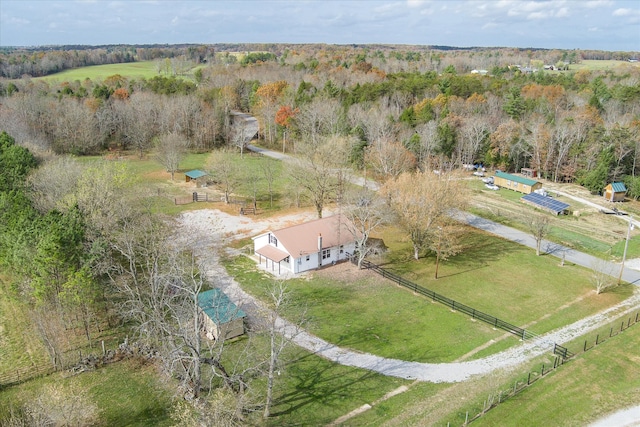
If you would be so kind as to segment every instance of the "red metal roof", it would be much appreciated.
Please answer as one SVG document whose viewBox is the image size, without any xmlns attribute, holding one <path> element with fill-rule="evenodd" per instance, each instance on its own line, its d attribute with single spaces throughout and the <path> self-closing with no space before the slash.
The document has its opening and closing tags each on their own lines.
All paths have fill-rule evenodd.
<svg viewBox="0 0 640 427">
<path fill-rule="evenodd" d="M 256 253 L 265 257 L 274 262 L 279 262 L 289 256 L 289 254 L 276 248 L 276 247 L 270 245 L 266 245 L 256 251 Z"/>
<path fill-rule="evenodd" d="M 282 246 L 287 252 L 295 257 L 305 254 L 316 253 L 319 251 L 318 244 L 318 236 L 322 235 L 322 248 L 329 248 L 349 243 L 354 241 L 354 237 L 345 223 L 349 220 L 340 214 L 328 217 L 319 219 L 271 232 L 278 240 L 278 247 Z"/>
</svg>

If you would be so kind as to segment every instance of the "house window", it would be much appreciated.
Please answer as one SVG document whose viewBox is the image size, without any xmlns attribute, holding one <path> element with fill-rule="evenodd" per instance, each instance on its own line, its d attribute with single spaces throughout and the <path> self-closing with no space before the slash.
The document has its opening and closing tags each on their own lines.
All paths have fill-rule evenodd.
<svg viewBox="0 0 640 427">
<path fill-rule="evenodd" d="M 323 249 L 322 252 L 322 260 L 330 258 L 330 249 Z"/>
<path fill-rule="evenodd" d="M 286 263 L 289 263 L 290 261 L 290 257 L 288 256 L 282 260 Z"/>
<path fill-rule="evenodd" d="M 274 235 L 270 234 L 269 235 L 269 243 L 272 244 L 277 247 L 277 243 L 278 243 L 277 239 Z"/>
<path fill-rule="evenodd" d="M 339 248 L 339 253 L 342 254 L 344 253 L 344 247 L 342 244 Z"/>
<path fill-rule="evenodd" d="M 310 261 L 310 255 L 306 255 L 306 259 L 304 260 L 309 261 Z"/>
</svg>

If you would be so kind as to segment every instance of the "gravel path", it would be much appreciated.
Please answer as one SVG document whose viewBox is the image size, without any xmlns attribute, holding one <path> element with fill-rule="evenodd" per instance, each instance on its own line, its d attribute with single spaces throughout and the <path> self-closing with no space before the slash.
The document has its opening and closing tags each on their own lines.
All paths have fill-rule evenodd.
<svg viewBox="0 0 640 427">
<path fill-rule="evenodd" d="M 559 344 L 567 342 L 595 329 L 612 318 L 638 310 L 640 303 L 640 292 L 609 309 L 501 352 L 482 359 L 462 362 L 437 364 L 413 362 L 385 358 L 371 354 L 358 352 L 336 346 L 294 326 L 283 319 L 278 319 L 278 328 L 298 345 L 329 360 L 345 365 L 370 370 L 384 375 L 437 383 L 464 381 L 475 375 L 487 374 L 499 369 L 514 367 L 532 358 L 552 350 L 554 342 Z M 199 236 L 210 236 L 210 239 L 199 239 L 198 244 L 192 246 L 203 263 L 207 274 L 227 294 L 248 313 L 250 322 L 259 320 L 255 317 L 263 308 L 261 303 L 243 291 L 235 280 L 221 267 L 214 247 L 225 239 L 256 235 L 260 232 L 315 218 L 312 213 L 302 213 L 280 217 L 276 219 L 254 221 L 251 217 L 237 217 L 215 210 L 198 210 L 184 213 L 180 218 L 180 234 L 184 240 L 184 244 L 189 244 L 189 238 L 195 230 Z M 498 234 L 501 226 L 491 229 Z M 513 233 L 512 228 L 502 232 Z M 628 274 L 640 274 L 636 271 Z"/>
</svg>

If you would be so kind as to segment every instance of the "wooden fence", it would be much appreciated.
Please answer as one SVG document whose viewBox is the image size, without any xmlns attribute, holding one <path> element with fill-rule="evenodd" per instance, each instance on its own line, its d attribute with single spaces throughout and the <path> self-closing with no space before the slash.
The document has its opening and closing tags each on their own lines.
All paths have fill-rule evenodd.
<svg viewBox="0 0 640 427">
<path fill-rule="evenodd" d="M 361 264 L 363 268 L 372 270 L 384 277 L 404 287 L 445 305 L 454 310 L 468 314 L 474 319 L 478 319 L 495 327 L 506 331 L 524 340 L 534 338 L 538 336 L 537 334 L 504 321 L 498 318 L 480 311 L 430 290 L 405 279 L 400 276 L 364 259 Z M 554 343 L 553 353 L 565 359 L 572 357 L 574 354 L 564 347 Z M 357 264 L 355 257 L 350 256 L 352 263 Z"/>
<path fill-rule="evenodd" d="M 211 199 L 207 193 L 200 194 L 194 191 L 191 196 L 174 197 L 174 205 L 181 205 L 193 203 L 198 202 L 209 202 L 215 200 Z"/>
<path fill-rule="evenodd" d="M 4 387 L 13 385 L 42 376 L 54 373 L 56 369 L 49 365 L 39 365 L 41 366 L 21 367 L 5 372 L 0 375 L 0 389 Z"/>
</svg>

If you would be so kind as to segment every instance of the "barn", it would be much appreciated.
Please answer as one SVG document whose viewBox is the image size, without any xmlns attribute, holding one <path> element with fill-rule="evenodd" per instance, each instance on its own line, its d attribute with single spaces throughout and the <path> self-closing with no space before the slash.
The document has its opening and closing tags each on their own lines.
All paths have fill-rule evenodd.
<svg viewBox="0 0 640 427">
<path fill-rule="evenodd" d="M 208 338 L 218 340 L 220 336 L 224 339 L 233 338 L 244 334 L 244 320 L 246 313 L 236 306 L 221 290 L 216 288 L 199 293 L 197 298 L 199 310 L 201 317 L 202 328 Z"/>
<path fill-rule="evenodd" d="M 623 182 L 614 182 L 607 185 L 603 191 L 603 195 L 606 200 L 613 202 L 623 202 L 625 199 L 627 190 Z"/>
<path fill-rule="evenodd" d="M 348 224 L 348 219 L 340 214 L 273 231 L 269 231 L 253 238 L 254 244 L 254 252 L 260 263 L 264 262 L 266 268 L 277 274 L 291 273 L 295 274 L 333 264 L 347 258 L 348 254 L 353 254 L 355 249 L 355 239 Z"/>
<path fill-rule="evenodd" d="M 494 184 L 502 188 L 510 189 L 525 194 L 529 194 L 542 187 L 542 183 L 538 182 L 538 181 L 520 176 L 497 171 L 494 176 Z"/>
</svg>

